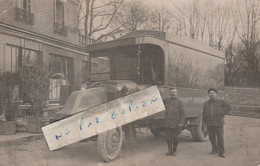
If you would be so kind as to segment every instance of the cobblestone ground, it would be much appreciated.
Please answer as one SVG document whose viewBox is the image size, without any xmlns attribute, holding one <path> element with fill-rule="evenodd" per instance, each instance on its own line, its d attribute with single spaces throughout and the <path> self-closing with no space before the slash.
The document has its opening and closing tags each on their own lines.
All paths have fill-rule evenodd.
<svg viewBox="0 0 260 166">
<path fill-rule="evenodd" d="M 81 166 L 147 166 L 208 166 L 256 166 L 260 165 L 260 119 L 227 116 L 225 120 L 226 121 L 225 130 L 225 145 L 227 158 L 223 159 L 215 155 L 210 155 L 211 146 L 209 141 L 205 142 L 193 142 L 191 135 L 188 131 L 184 131 L 180 136 L 180 144 L 178 148 L 177 156 L 173 157 L 169 157 L 163 156 L 167 149 L 166 142 L 163 138 L 154 138 L 150 132 L 145 129 L 141 129 L 142 133 L 138 133 L 138 140 L 136 144 L 124 142 L 120 156 L 114 161 L 107 163 L 103 162 L 98 155 L 95 142 L 79 142 L 58 150 L 50 152 L 46 144 L 44 139 L 36 140 L 29 140 L 12 144 L 0 145 L 0 166 Z"/>
</svg>

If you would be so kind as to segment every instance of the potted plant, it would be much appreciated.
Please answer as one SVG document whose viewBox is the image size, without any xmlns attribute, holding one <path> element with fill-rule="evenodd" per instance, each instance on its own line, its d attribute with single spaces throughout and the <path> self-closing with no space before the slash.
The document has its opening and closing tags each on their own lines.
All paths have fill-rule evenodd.
<svg viewBox="0 0 260 166">
<path fill-rule="evenodd" d="M 23 69 L 23 75 L 22 79 L 23 87 L 23 93 L 24 95 L 23 100 L 31 104 L 31 110 L 33 114 L 32 115 L 28 117 L 28 120 L 27 131 L 33 133 L 37 133 L 42 132 L 41 127 L 45 124 L 47 120 L 43 117 L 42 111 L 45 106 L 46 101 L 48 100 L 49 92 L 49 84 L 50 72 L 43 64 L 35 62 L 34 62 L 29 66 L 24 66 Z"/>
<path fill-rule="evenodd" d="M 16 77 L 19 75 L 16 73 L 7 72 L 3 72 L 1 73 L 0 74 L 0 134 L 4 134 L 4 135 L 8 134 L 12 134 L 16 133 L 16 119 L 17 105 L 18 107 L 17 101 L 18 95 L 17 82 L 20 79 Z"/>
</svg>

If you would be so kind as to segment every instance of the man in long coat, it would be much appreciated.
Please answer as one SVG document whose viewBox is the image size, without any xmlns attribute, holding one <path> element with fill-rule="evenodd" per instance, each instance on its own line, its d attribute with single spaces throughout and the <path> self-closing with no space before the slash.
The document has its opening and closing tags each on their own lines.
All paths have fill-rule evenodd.
<svg viewBox="0 0 260 166">
<path fill-rule="evenodd" d="M 171 90 L 170 88 L 170 98 L 165 100 L 166 111 L 165 116 L 165 128 L 167 136 L 167 139 L 168 151 L 165 155 L 167 156 L 172 155 L 172 156 L 176 156 L 176 152 L 178 144 L 178 136 L 181 132 L 183 124 L 184 126 L 185 114 L 186 114 L 183 106 L 183 102 L 177 97 L 177 90 L 176 88 L 172 88 Z"/>
<path fill-rule="evenodd" d="M 224 118 L 225 114 L 231 110 L 231 106 L 229 104 L 222 100 L 217 98 L 217 90 L 213 88 L 208 89 L 208 94 L 210 98 L 210 99 L 204 103 L 203 111 L 202 122 L 207 125 L 208 133 L 209 133 L 209 137 L 212 147 L 212 149 L 211 154 L 215 154 L 218 153 L 220 157 L 221 157 L 225 158 L 224 149 L 224 130 L 223 132 Z"/>
</svg>

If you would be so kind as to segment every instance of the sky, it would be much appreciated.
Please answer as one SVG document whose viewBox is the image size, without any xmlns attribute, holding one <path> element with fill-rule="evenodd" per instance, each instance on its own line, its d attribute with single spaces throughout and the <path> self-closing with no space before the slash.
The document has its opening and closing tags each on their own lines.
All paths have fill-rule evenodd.
<svg viewBox="0 0 260 166">
<path fill-rule="evenodd" d="M 173 6 L 177 6 L 177 7 L 182 5 L 183 4 L 187 3 L 185 2 L 194 1 L 192 0 L 139 0 L 143 3 L 147 5 L 152 5 L 156 7 L 161 6 L 162 4 L 166 7 L 170 9 L 174 9 L 175 7 Z M 221 3 L 225 3 L 233 0 L 216 0 L 213 2 Z M 208 1 L 206 0 L 198 0 L 201 1 Z"/>
</svg>

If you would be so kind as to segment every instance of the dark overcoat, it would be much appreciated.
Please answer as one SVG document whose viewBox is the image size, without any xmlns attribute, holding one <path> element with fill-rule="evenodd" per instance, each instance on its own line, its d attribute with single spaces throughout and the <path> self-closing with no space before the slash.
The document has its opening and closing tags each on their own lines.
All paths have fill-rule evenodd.
<svg viewBox="0 0 260 166">
<path fill-rule="evenodd" d="M 165 100 L 165 105 L 166 109 L 165 116 L 165 120 L 164 124 L 166 128 L 178 128 L 179 126 L 179 124 L 184 124 L 185 116 L 186 114 L 184 109 L 183 102 L 178 98 L 170 98 Z"/>
<path fill-rule="evenodd" d="M 204 103 L 203 112 L 202 121 L 208 126 L 223 126 L 224 124 L 224 115 L 228 113 L 231 109 L 231 108 L 230 104 L 229 104 L 223 100 L 219 99 L 210 99 Z"/>
</svg>

